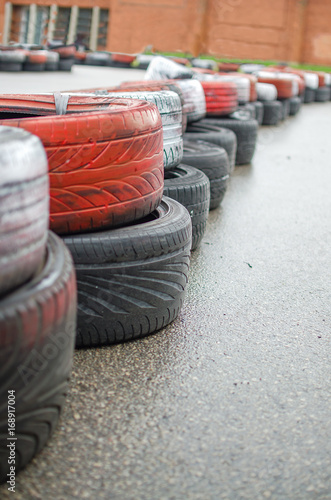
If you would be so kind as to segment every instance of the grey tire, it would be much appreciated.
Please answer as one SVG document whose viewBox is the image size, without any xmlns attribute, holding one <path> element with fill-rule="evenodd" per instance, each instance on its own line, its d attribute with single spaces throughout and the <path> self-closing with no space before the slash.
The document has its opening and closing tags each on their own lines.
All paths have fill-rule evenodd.
<svg viewBox="0 0 331 500">
<path fill-rule="evenodd" d="M 301 108 L 302 104 L 302 102 L 301 98 L 296 96 L 297 97 L 294 97 L 290 98 L 290 116 L 294 116 L 298 113 Z"/>
<path fill-rule="evenodd" d="M 48 166 L 46 154 L 40 140 L 35 136 L 21 129 L 1 126 L 0 131 L 0 271 L 0 294 L 7 292 L 28 280 L 36 271 L 44 258 L 49 220 L 49 195 Z"/>
<path fill-rule="evenodd" d="M 31 280 L 0 300 L 0 482 L 8 481 L 9 465 L 9 457 L 14 460 L 15 472 L 18 473 L 43 447 L 56 426 L 68 389 L 68 379 L 71 371 L 76 327 L 76 285 L 73 264 L 69 253 L 62 241 L 54 234 L 49 232 L 47 243 L 47 252 L 39 270 Z M 9 430 L 13 428 L 9 415 L 9 406 L 11 391 L 15 393 L 14 434 L 15 440 L 9 441 Z M 9 442 L 14 442 L 14 446 L 9 450 Z"/>
</svg>

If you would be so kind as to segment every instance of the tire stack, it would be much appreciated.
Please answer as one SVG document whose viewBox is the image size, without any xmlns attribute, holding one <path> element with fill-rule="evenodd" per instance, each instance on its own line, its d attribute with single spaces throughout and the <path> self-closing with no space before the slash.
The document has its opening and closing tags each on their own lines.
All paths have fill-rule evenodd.
<svg viewBox="0 0 331 500">
<path fill-rule="evenodd" d="M 27 71 L 39 72 L 48 71 L 54 71 L 61 70 L 70 71 L 75 61 L 75 54 L 76 50 L 74 45 L 70 46 L 47 46 L 47 47 L 30 44 L 17 45 L 0 48 L 0 71 L 8 71 L 12 72 Z"/>
<path fill-rule="evenodd" d="M 38 138 L 21 129 L 1 126 L 0 131 L 0 346 L 0 482 L 7 481 L 13 471 L 18 472 L 42 449 L 56 425 L 65 400 L 69 375 L 71 371 L 76 325 L 76 285 L 74 269 L 70 254 L 61 239 L 48 229 L 49 215 L 49 187 L 47 169 L 47 160 L 43 146 Z"/>
<path fill-rule="evenodd" d="M 277 98 L 281 105 L 282 106 L 277 108 L 275 104 L 270 105 L 266 111 L 267 115 L 264 124 L 269 124 L 276 125 L 279 121 L 283 121 L 289 116 L 291 99 L 299 95 L 299 78 L 295 75 L 283 72 L 269 71 L 261 71 L 256 73 L 259 83 L 270 84 L 275 86 L 277 90 Z"/>
<path fill-rule="evenodd" d="M 163 148 L 163 132 L 161 114 L 152 102 L 130 99 L 116 99 L 106 96 L 87 96 L 62 94 L 0 96 L 1 110 L 19 118 L 2 120 L 8 125 L 23 128 L 39 136 L 45 148 L 49 163 L 50 195 L 50 227 L 61 236 L 71 252 L 76 267 L 78 294 L 78 308 L 76 346 L 83 347 L 110 344 L 141 337 L 161 329 L 176 318 L 182 306 L 187 282 L 192 240 L 192 227 L 190 214 L 181 204 L 167 197 L 162 198 L 164 185 Z M 175 127 L 178 135 L 181 131 L 180 119 Z M 174 95 L 181 117 L 178 96 Z M 169 156 L 169 162 L 174 168 L 176 163 Z M 165 97 L 163 101 L 169 105 L 170 98 Z"/>
<path fill-rule="evenodd" d="M 232 132 L 218 128 L 215 134 L 211 134 L 207 126 L 203 133 L 203 137 L 199 136 L 194 137 L 195 134 L 187 132 L 184 136 L 184 150 L 183 163 L 200 170 L 207 176 L 210 182 L 210 193 L 209 210 L 217 208 L 221 203 L 224 197 L 228 184 L 230 172 L 234 166 L 237 144 L 236 135 Z M 150 90 L 157 88 L 161 85 L 176 85 L 181 88 L 184 101 L 183 108 L 188 125 L 186 131 L 191 130 L 191 127 L 199 127 L 206 113 L 206 107 L 205 92 L 200 82 L 193 80 L 163 80 L 158 82 L 125 82 L 120 86 L 126 90 L 129 88 L 139 89 L 144 89 L 147 85 Z M 165 173 L 165 187 L 167 188 L 171 182 L 175 182 L 172 174 Z M 199 232 L 204 232 L 205 223 L 199 222 Z M 224 104 L 219 98 L 217 102 L 220 109 L 223 109 Z M 227 81 L 226 86 L 236 91 L 235 87 Z M 182 177 L 182 173 L 177 172 L 176 187 L 179 183 L 178 175 Z M 224 84 L 218 83 L 214 86 L 223 88 Z M 237 105 L 237 94 L 235 94 L 235 102 Z M 198 144 L 191 141 L 200 140 Z M 197 243 L 193 243 L 194 249 Z M 204 220 L 206 215 L 202 215 Z M 223 149 L 227 146 L 227 150 Z M 230 155 L 230 162 L 228 155 Z"/>
</svg>

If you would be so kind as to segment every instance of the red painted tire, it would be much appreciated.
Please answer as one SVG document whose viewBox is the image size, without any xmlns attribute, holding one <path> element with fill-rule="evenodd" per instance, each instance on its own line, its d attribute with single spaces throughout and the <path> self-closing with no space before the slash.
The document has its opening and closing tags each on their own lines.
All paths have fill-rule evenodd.
<svg viewBox="0 0 331 500">
<path fill-rule="evenodd" d="M 102 97 L 70 96 L 68 103 L 67 112 L 72 114 L 57 116 L 40 116 L 41 115 L 55 115 L 54 95 L 1 95 L 0 100 L 0 112 L 6 112 L 11 118 L 18 114 L 18 119 L 1 119 L 0 124 L 9 126 L 20 127 L 40 137 L 46 150 L 49 163 L 50 185 L 50 228 L 60 234 L 66 234 L 120 226 L 139 219 L 152 212 L 160 203 L 163 190 L 163 139 L 161 118 L 156 106 L 151 103 L 136 100 Z M 25 118 L 34 114 L 39 116 Z"/>
<path fill-rule="evenodd" d="M 44 50 L 32 50 L 27 52 L 26 61 L 32 64 L 45 64 L 47 61 L 47 52 Z"/>
<path fill-rule="evenodd" d="M 102 87 L 78 90 L 67 92 L 74 93 L 92 93 L 98 95 L 106 95 L 109 93 L 118 92 L 120 93 L 124 91 L 128 92 L 147 91 L 156 91 L 167 90 L 176 92 L 179 96 L 181 101 L 182 109 L 182 118 L 183 122 L 182 129 L 183 133 L 185 132 L 187 125 L 187 117 L 189 110 L 189 106 L 184 100 L 183 93 L 177 81 L 159 81 L 141 81 L 123 82 L 117 87 Z"/>
<path fill-rule="evenodd" d="M 299 77 L 298 81 L 299 89 L 299 95 L 303 94 L 305 90 L 305 86 L 304 72 L 301 70 L 294 69 L 290 67 L 278 66 L 273 66 L 271 67 L 267 67 L 262 70 L 265 71 L 273 73 L 276 72 L 292 74 Z"/>
<path fill-rule="evenodd" d="M 239 70 L 240 66 L 240 64 L 227 62 L 221 62 L 219 63 L 218 64 L 218 68 L 220 72 L 234 72 Z"/>
<path fill-rule="evenodd" d="M 120 53 L 112 53 L 111 56 L 111 60 L 116 61 L 114 62 L 119 62 L 123 63 L 130 64 L 135 60 L 136 56 L 128 54 Z"/>
<path fill-rule="evenodd" d="M 14 464 L 16 474 L 42 449 L 58 422 L 68 389 L 68 381 L 71 371 L 76 330 L 77 298 L 75 272 L 71 256 L 61 239 L 49 231 L 45 257 L 36 273 L 29 281 L 1 299 L 0 304 L 0 483 L 9 481 L 10 463 Z M 8 419 L 8 396 L 14 395 L 10 400 L 15 400 L 15 412 L 16 422 L 14 426 L 15 444 L 11 456 L 16 462 L 9 462 L 8 429 L 13 427 Z"/>
<path fill-rule="evenodd" d="M 50 50 L 54 51 L 59 53 L 60 59 L 67 59 L 74 58 L 76 54 L 76 47 L 73 43 L 72 45 L 62 45 L 57 47 L 55 46 L 50 46 L 49 49 Z"/>
<path fill-rule="evenodd" d="M 266 83 L 273 84 L 277 88 L 278 98 L 281 99 L 291 98 L 293 95 L 293 89 L 292 82 L 291 80 L 275 76 L 274 77 L 271 72 L 270 77 L 264 77 L 258 76 L 258 82 L 262 83 Z"/>
<path fill-rule="evenodd" d="M 237 109 L 238 105 L 238 94 L 236 86 L 233 82 L 209 81 L 201 81 L 201 83 L 205 93 L 206 101 L 207 116 L 220 116 L 227 115 L 233 112 Z"/>
<path fill-rule="evenodd" d="M 253 75 L 236 72 L 229 72 L 227 73 L 229 76 L 233 76 L 239 78 L 245 78 L 249 80 L 250 84 L 250 97 L 249 101 L 254 103 L 257 99 L 257 93 L 256 89 L 257 77 Z"/>
<path fill-rule="evenodd" d="M 123 91 L 125 88 L 125 91 L 153 91 L 168 90 L 175 91 L 180 97 L 182 105 L 183 131 L 184 134 L 187 126 L 188 116 L 190 109 L 189 104 L 185 100 L 182 91 L 179 84 L 175 80 L 163 81 L 154 81 L 148 80 L 142 81 L 122 82 L 118 88 L 113 91 Z"/>
</svg>

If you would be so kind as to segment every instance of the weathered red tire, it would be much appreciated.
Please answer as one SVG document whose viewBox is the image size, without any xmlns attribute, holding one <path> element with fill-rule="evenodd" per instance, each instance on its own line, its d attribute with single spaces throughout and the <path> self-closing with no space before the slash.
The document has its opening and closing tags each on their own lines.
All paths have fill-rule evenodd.
<svg viewBox="0 0 331 500">
<path fill-rule="evenodd" d="M 275 73 L 273 72 L 292 74 L 298 77 L 299 95 L 303 94 L 305 90 L 305 86 L 304 72 L 301 70 L 294 69 L 290 67 L 278 66 L 270 66 L 272 67 L 267 67 L 263 69 L 263 72 L 268 72 Z"/>
<path fill-rule="evenodd" d="M 36 64 L 45 64 L 47 61 L 47 54 L 46 50 L 32 50 L 27 52 L 27 60 L 29 63 Z"/>
<path fill-rule="evenodd" d="M 126 64 L 130 64 L 135 60 L 136 56 L 134 55 L 127 54 L 123 53 L 112 53 L 111 56 L 111 60 L 118 62 L 124 63 Z"/>
<path fill-rule="evenodd" d="M 56 109 L 54 95 L 1 95 L 0 100 L 0 115 L 4 113 L 11 118 L 17 115 L 18 119 L 5 119 L 0 121 L 2 125 L 20 127 L 40 137 L 46 150 L 49 163 L 50 187 L 50 228 L 60 234 L 65 234 L 114 227 L 129 223 L 145 216 L 152 212 L 160 203 L 163 190 L 163 139 L 161 118 L 156 106 L 151 103 L 135 100 L 104 97 L 70 96 L 67 108 L 68 115 L 54 116 L 40 116 L 41 115 L 55 115 Z M 34 114 L 40 115 L 34 117 L 24 118 Z"/>
<path fill-rule="evenodd" d="M 250 84 L 250 97 L 249 101 L 254 103 L 257 99 L 257 93 L 256 89 L 257 77 L 253 75 L 236 72 L 229 72 L 225 74 L 239 78 L 245 78 L 249 80 Z"/>
<path fill-rule="evenodd" d="M 171 81 L 171 83 L 168 81 L 159 81 L 141 81 L 123 82 L 117 87 L 102 87 L 85 89 L 73 91 L 69 91 L 72 93 L 93 93 L 97 95 L 106 95 L 109 93 L 118 92 L 120 93 L 124 91 L 128 92 L 147 91 L 155 91 L 168 90 L 176 92 L 179 96 L 181 101 L 182 107 L 182 117 L 183 121 L 182 130 L 184 134 L 187 124 L 187 117 L 189 110 L 189 106 L 185 103 L 182 91 L 177 81 Z"/>
<path fill-rule="evenodd" d="M 231 72 L 238 71 L 240 67 L 240 64 L 236 63 L 225 62 L 221 62 L 217 64 L 220 72 Z"/>
<path fill-rule="evenodd" d="M 238 106 L 238 94 L 236 86 L 233 82 L 221 81 L 201 81 L 201 83 L 205 93 L 207 116 L 222 116 L 227 115 L 235 111 Z"/>
<path fill-rule="evenodd" d="M 266 83 L 273 84 L 277 88 L 278 98 L 280 99 L 284 99 L 291 98 L 293 95 L 293 91 L 292 82 L 291 80 L 279 77 L 273 77 L 271 72 L 269 77 L 264 77 L 258 76 L 258 82 L 262 83 Z"/>
</svg>

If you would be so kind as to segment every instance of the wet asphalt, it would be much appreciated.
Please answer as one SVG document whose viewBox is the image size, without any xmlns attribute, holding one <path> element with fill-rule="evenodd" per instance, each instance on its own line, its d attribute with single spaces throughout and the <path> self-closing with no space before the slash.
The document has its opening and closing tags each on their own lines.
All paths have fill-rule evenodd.
<svg viewBox="0 0 331 500">
<path fill-rule="evenodd" d="M 15 498 L 22 500 L 110 499 L 115 500 L 176 500 L 261 499 L 294 500 L 331 499 L 331 429 L 330 346 L 331 228 L 331 103 L 305 105 L 299 115 L 276 128 L 261 128 L 253 165 L 236 168 L 221 208 L 210 213 L 206 234 L 199 249 L 193 253 L 186 301 L 178 319 L 159 333 L 141 340 L 111 347 L 76 351 L 70 389 L 60 423 L 46 447 L 17 478 Z M 0 489 L 1 499 L 13 498 L 3 485 Z"/>
</svg>

